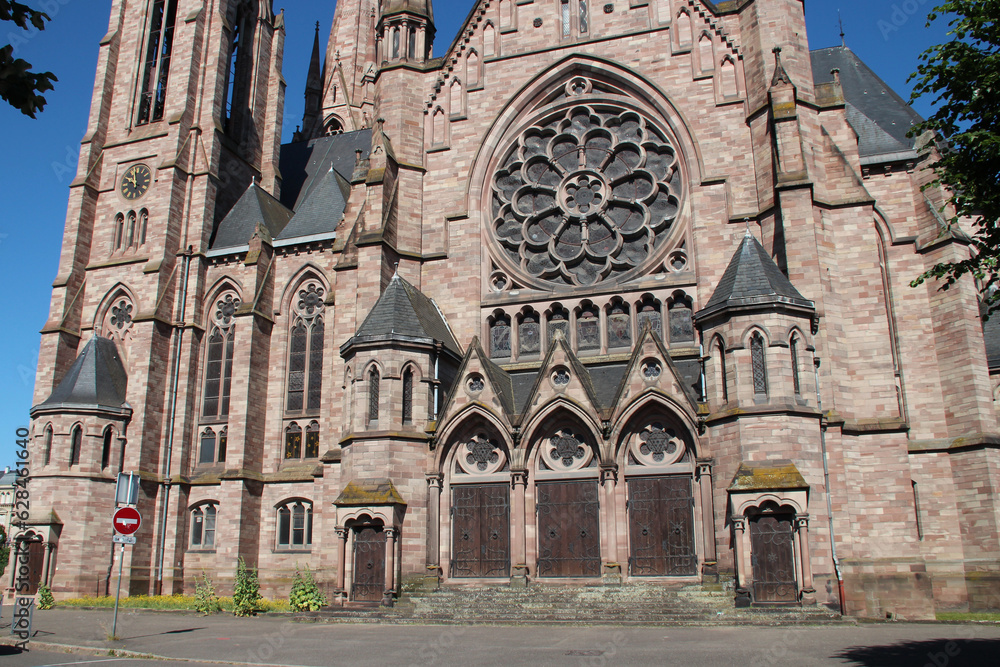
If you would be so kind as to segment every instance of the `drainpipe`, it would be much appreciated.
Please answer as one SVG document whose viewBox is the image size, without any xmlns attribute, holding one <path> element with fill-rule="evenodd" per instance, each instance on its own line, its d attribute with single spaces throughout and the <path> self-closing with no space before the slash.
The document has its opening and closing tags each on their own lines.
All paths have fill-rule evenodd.
<svg viewBox="0 0 1000 667">
<path fill-rule="evenodd" d="M 439 363 L 441 345 L 436 342 L 434 350 L 434 369 L 433 382 L 434 380 L 433 410 L 434 420 L 438 419 L 439 412 L 440 390 Z"/>
<path fill-rule="evenodd" d="M 818 370 L 820 366 L 820 361 L 819 357 L 814 357 L 814 373 L 816 390 L 817 406 L 820 413 L 820 437 L 826 492 L 826 500 L 832 558 L 838 583 L 840 608 L 840 613 L 845 616 L 846 612 L 844 580 L 837 555 L 834 523 L 832 509 L 830 479 L 827 450 L 825 436 L 826 426 L 823 421 L 821 396 Z"/>
<path fill-rule="evenodd" d="M 163 498 L 161 507 L 160 532 L 158 543 L 157 566 L 155 590 L 158 595 L 162 593 L 165 545 L 168 510 L 171 485 L 170 474 L 180 367 L 180 360 L 185 323 L 188 286 L 190 265 L 194 247 L 189 245 L 185 253 L 185 262 L 179 322 L 175 327 L 176 331 L 169 416 L 167 423 L 167 430 L 166 451 L 163 486 Z"/>
</svg>

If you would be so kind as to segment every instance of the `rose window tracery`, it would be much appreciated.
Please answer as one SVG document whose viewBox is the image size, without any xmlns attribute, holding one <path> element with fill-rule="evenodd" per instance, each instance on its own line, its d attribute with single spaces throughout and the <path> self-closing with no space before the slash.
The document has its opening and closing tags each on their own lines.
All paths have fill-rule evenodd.
<svg viewBox="0 0 1000 667">
<path fill-rule="evenodd" d="M 582 437 L 567 429 L 561 429 L 544 441 L 541 450 L 542 458 L 548 469 L 558 471 L 570 471 L 577 470 L 587 467 L 593 461 L 593 450 Z"/>
<path fill-rule="evenodd" d="M 518 135 L 492 179 L 492 233 L 504 255 L 531 278 L 555 284 L 589 285 L 626 274 L 647 264 L 666 239 L 679 211 L 682 185 L 676 152 L 664 133 L 638 113 L 609 105 L 593 104 L 556 112 Z"/>
<path fill-rule="evenodd" d="M 630 452 L 639 464 L 660 466 L 676 463 L 682 458 L 685 452 L 685 443 L 675 430 L 658 422 L 653 422 L 644 427 L 633 441 Z"/>
<path fill-rule="evenodd" d="M 455 457 L 460 471 L 466 474 L 479 475 L 490 474 L 500 471 L 506 463 L 507 458 L 503 449 L 492 439 L 483 434 L 475 434 L 467 441 L 459 445 L 459 449 Z"/>
</svg>

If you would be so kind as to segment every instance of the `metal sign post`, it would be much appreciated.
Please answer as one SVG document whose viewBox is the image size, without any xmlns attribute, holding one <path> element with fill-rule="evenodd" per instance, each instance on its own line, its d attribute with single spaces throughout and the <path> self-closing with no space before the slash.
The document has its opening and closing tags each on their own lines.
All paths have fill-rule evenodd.
<svg viewBox="0 0 1000 667">
<path fill-rule="evenodd" d="M 119 556 L 120 560 L 119 565 L 119 577 L 116 595 L 112 634 L 112 639 L 117 638 L 117 634 L 116 630 L 117 626 L 118 609 L 120 596 L 121 585 L 123 573 L 123 566 L 125 547 L 124 543 L 122 543 Z"/>
<path fill-rule="evenodd" d="M 117 622 L 123 571 L 125 544 L 136 544 L 135 534 L 141 525 L 141 517 L 138 511 L 134 508 L 138 501 L 139 475 L 132 473 L 119 473 L 116 486 L 116 510 L 113 516 L 113 542 L 121 545 L 119 556 L 119 574 L 114 611 L 112 637 L 117 637 Z"/>
</svg>

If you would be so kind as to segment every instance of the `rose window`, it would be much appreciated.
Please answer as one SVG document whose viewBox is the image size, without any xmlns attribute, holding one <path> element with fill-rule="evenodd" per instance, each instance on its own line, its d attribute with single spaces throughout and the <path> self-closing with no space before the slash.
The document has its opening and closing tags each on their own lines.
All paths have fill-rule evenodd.
<svg viewBox="0 0 1000 667">
<path fill-rule="evenodd" d="M 478 475 L 495 473 L 502 469 L 506 463 L 507 459 L 505 452 L 495 441 L 484 434 L 475 434 L 467 442 L 460 444 L 456 457 L 456 462 L 460 471 L 466 474 Z"/>
<path fill-rule="evenodd" d="M 653 422 L 642 429 L 631 445 L 631 453 L 638 463 L 642 465 L 668 465 L 678 462 L 683 456 L 685 452 L 685 443 L 675 430 L 658 422 Z"/>
<path fill-rule="evenodd" d="M 492 232 L 504 255 L 530 277 L 550 284 L 589 285 L 639 269 L 657 256 L 678 214 L 682 187 L 676 152 L 664 134 L 636 112 L 596 104 L 558 112 L 519 134 L 492 180 Z"/>
</svg>

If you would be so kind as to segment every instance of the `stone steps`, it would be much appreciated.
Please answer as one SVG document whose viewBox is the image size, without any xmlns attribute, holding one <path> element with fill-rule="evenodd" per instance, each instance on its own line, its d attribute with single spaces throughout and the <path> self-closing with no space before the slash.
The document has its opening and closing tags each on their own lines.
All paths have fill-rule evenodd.
<svg viewBox="0 0 1000 667">
<path fill-rule="evenodd" d="M 845 619 L 823 607 L 770 607 L 735 609 L 731 593 L 694 586 L 627 585 L 616 587 L 564 587 L 536 585 L 527 588 L 493 587 L 489 588 L 445 587 L 435 592 L 406 592 L 393 608 L 349 606 L 296 615 L 296 620 L 321 622 L 480 625 L 564 624 L 569 625 L 765 625 L 854 624 L 853 619 Z"/>
</svg>

